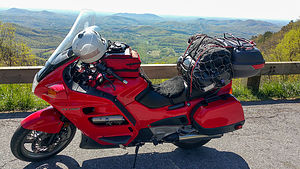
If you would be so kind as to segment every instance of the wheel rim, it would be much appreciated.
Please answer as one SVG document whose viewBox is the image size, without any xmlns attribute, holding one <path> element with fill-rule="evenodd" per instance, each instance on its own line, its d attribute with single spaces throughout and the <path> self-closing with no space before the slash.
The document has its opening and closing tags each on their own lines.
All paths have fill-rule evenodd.
<svg viewBox="0 0 300 169">
<path fill-rule="evenodd" d="M 60 132 L 56 134 L 52 134 L 44 132 L 32 130 L 30 130 L 24 138 L 23 138 L 21 146 L 21 151 L 23 155 L 28 157 L 31 158 L 44 158 L 52 155 L 56 153 L 67 144 L 69 139 L 72 138 L 72 132 L 71 125 L 62 128 Z"/>
</svg>

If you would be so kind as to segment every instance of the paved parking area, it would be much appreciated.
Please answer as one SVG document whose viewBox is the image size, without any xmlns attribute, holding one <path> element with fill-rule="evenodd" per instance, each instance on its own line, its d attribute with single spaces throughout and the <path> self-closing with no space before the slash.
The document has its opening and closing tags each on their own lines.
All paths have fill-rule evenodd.
<svg viewBox="0 0 300 169">
<path fill-rule="evenodd" d="M 244 128 L 235 132 L 226 134 L 222 138 L 213 140 L 201 148 L 197 148 L 192 150 L 182 150 L 171 144 L 166 144 L 155 146 L 151 144 L 147 144 L 140 148 L 136 168 L 163 169 L 243 169 L 251 168 L 258 169 L 300 169 L 300 100 L 294 100 L 292 101 L 279 101 L 247 102 L 243 103 L 246 121 Z M 123 169 L 131 168 L 134 160 L 134 146 L 125 150 L 121 149 L 89 150 L 83 150 L 78 147 L 80 140 L 80 133 L 78 130 L 75 138 L 67 148 L 58 155 L 46 161 L 35 163 L 24 162 L 17 159 L 11 154 L 9 146 L 10 140 L 14 131 L 18 126 L 20 121 L 30 113 L 16 113 L 12 114 L 2 113 L 0 116 L 0 169 L 17 169 L 22 168 L 29 169 L 62 168 L 77 169 L 81 168 L 88 169 L 95 169 L 99 168 L 104 169 Z"/>
</svg>

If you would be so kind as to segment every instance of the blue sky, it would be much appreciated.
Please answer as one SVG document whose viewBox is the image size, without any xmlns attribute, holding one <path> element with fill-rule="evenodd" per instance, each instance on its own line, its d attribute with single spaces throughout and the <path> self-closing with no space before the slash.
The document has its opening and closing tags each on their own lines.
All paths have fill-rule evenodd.
<svg viewBox="0 0 300 169">
<path fill-rule="evenodd" d="M 122 12 L 139 13 L 151 13 L 161 15 L 195 16 L 202 17 L 220 17 L 239 18 L 262 19 L 291 20 L 295 20 L 300 18 L 300 0 L 286 0 L 282 1 L 278 0 L 252 0 L 248 1 L 238 0 L 187 0 L 149 0 L 145 1 L 141 0 L 83 0 L 79 1 L 71 0 L 50 0 L 46 1 L 42 0 L 3 0 L 0 4 L 0 8 L 9 8 L 40 9 L 74 10 L 91 9 L 101 12 L 109 12 L 118 13 Z"/>
</svg>

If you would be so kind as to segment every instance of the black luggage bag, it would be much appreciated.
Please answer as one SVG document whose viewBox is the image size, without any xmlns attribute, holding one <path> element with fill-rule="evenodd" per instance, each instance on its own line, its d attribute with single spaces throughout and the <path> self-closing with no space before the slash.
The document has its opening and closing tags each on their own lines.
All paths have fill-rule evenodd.
<svg viewBox="0 0 300 169">
<path fill-rule="evenodd" d="M 256 47 L 254 42 L 247 39 L 243 38 L 236 37 L 228 33 L 224 33 L 224 37 L 222 38 L 218 38 L 218 40 L 222 42 L 231 53 L 232 54 L 231 59 L 233 66 L 233 78 L 244 78 L 254 76 L 259 73 L 262 68 L 264 67 L 265 63 L 265 61 L 260 51 Z"/>
<path fill-rule="evenodd" d="M 254 76 L 264 67 L 265 62 L 262 55 L 259 50 L 255 47 L 255 43 L 247 39 L 234 37 L 233 35 L 225 33 L 223 38 L 216 38 L 210 37 L 204 34 L 198 34 L 190 37 L 188 41 L 189 45 L 183 56 L 179 57 L 177 64 L 178 70 L 190 87 L 190 94 L 193 89 L 199 90 L 205 92 L 223 87 L 231 82 L 232 78 L 244 78 Z"/>
</svg>

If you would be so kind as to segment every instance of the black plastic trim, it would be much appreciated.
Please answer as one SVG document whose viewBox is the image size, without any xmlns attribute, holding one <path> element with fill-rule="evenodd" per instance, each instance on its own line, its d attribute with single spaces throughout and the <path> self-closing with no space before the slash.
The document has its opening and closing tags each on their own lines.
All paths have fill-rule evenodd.
<svg viewBox="0 0 300 169">
<path fill-rule="evenodd" d="M 113 148 L 117 148 L 120 146 L 118 145 L 102 145 L 95 141 L 89 137 L 85 135 L 82 133 L 81 141 L 79 147 L 83 149 L 104 149 Z"/>
<path fill-rule="evenodd" d="M 141 62 L 137 62 L 135 63 L 129 63 L 125 65 L 134 65 L 141 64 Z"/>
<path fill-rule="evenodd" d="M 194 121 L 193 120 L 193 125 L 196 127 L 200 134 L 212 135 L 221 134 L 234 131 L 236 130 L 235 127 L 241 125 L 242 125 L 246 122 L 245 121 L 244 119 L 243 121 L 236 123 L 226 126 L 219 127 L 215 128 L 204 128 Z"/>
<path fill-rule="evenodd" d="M 94 112 L 95 111 L 95 107 L 84 107 L 86 108 L 82 108 L 82 112 L 85 114 L 89 114 Z"/>
<path fill-rule="evenodd" d="M 168 110 L 172 110 L 184 107 L 185 105 L 184 101 L 183 103 L 176 104 L 168 107 Z"/>
<path fill-rule="evenodd" d="M 151 124 L 150 123 L 151 127 L 162 126 L 177 125 L 186 125 L 188 124 L 188 120 L 187 116 L 183 115 L 179 116 L 177 116 L 163 119 L 152 123 Z"/>
<path fill-rule="evenodd" d="M 140 129 L 138 134 L 135 138 L 128 146 L 133 146 L 138 143 L 145 142 L 150 142 L 153 136 L 153 135 L 152 131 L 148 128 L 143 128 L 141 129 Z"/>
<path fill-rule="evenodd" d="M 139 69 L 113 69 L 114 72 L 139 72 Z"/>
<path fill-rule="evenodd" d="M 98 140 L 100 140 L 108 143 L 115 144 L 126 144 L 129 140 L 131 137 L 130 135 L 124 135 L 126 136 L 121 136 L 107 137 L 103 137 Z"/>
</svg>

